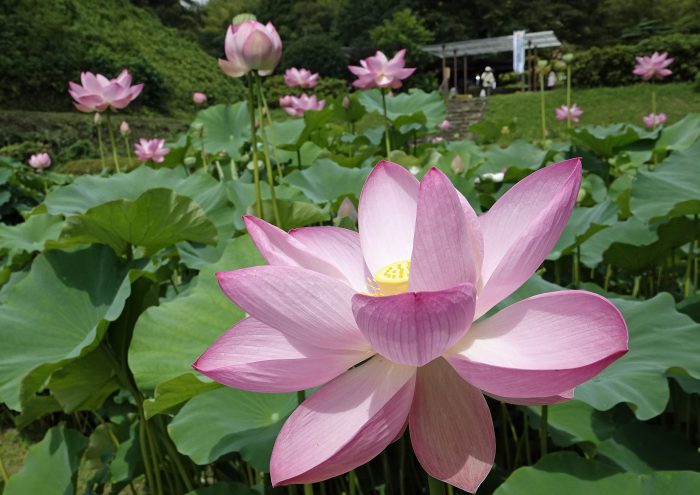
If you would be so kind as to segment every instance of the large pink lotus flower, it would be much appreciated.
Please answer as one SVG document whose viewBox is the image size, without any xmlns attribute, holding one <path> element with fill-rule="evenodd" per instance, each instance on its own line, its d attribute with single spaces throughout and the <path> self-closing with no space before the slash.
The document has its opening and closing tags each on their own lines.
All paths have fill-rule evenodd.
<svg viewBox="0 0 700 495">
<path fill-rule="evenodd" d="M 377 51 L 376 54 L 360 61 L 360 66 L 348 66 L 349 70 L 358 77 L 352 84 L 360 89 L 383 88 L 390 88 L 397 89 L 402 86 L 402 80 L 407 78 L 413 74 L 416 68 L 405 68 L 405 49 L 402 49 L 394 55 L 393 59 L 387 59 L 386 55 L 381 51 Z"/>
<path fill-rule="evenodd" d="M 75 107 L 82 112 L 101 112 L 109 109 L 116 111 L 124 108 L 140 94 L 143 88 L 143 83 L 132 85 L 132 77 L 126 69 L 120 73 L 118 77 L 110 80 L 101 74 L 95 74 L 88 72 L 81 72 L 81 85 L 71 81 L 69 83 L 69 94 L 73 97 Z"/>
<path fill-rule="evenodd" d="M 290 68 L 285 71 L 284 80 L 286 85 L 290 87 L 314 88 L 318 84 L 319 73 L 312 73 L 308 70 L 304 68 L 300 69 L 294 68 Z"/>
<path fill-rule="evenodd" d="M 165 147 L 165 139 L 152 139 L 148 140 L 141 138 L 138 143 L 135 144 L 134 149 L 136 155 L 140 161 L 144 161 L 151 160 L 156 163 L 162 163 L 165 157 L 171 148 Z"/>
<path fill-rule="evenodd" d="M 51 165 L 52 161 L 48 153 L 42 152 L 44 153 L 39 153 L 31 155 L 27 163 L 35 170 L 40 171 L 47 168 Z"/>
<path fill-rule="evenodd" d="M 667 68 L 674 60 L 673 58 L 668 58 L 668 53 L 664 52 L 660 54 L 656 51 L 650 56 L 639 56 L 635 57 L 637 61 L 633 71 L 634 74 L 640 76 L 643 80 L 662 79 L 673 72 Z"/>
<path fill-rule="evenodd" d="M 496 443 L 491 416 L 483 394 L 516 404 L 552 404 L 571 398 L 575 387 L 593 377 L 627 351 L 627 328 L 619 311 L 603 297 L 589 292 L 571 290 L 541 294 L 516 303 L 487 318 L 485 314 L 530 278 L 556 243 L 574 206 L 581 182 L 581 160 L 573 159 L 538 170 L 508 190 L 488 212 L 479 217 L 441 171 L 431 168 L 420 183 L 403 166 L 381 161 L 367 178 L 359 201 L 359 233 L 335 227 L 307 227 L 287 233 L 255 217 L 245 217 L 248 232 L 269 265 L 218 273 L 220 285 L 228 297 L 250 315 L 224 334 L 194 364 L 195 369 L 228 386 L 259 392 L 289 392 L 321 386 L 290 415 L 277 437 L 270 462 L 273 485 L 317 482 L 346 472 L 371 460 L 402 434 L 407 423 L 417 458 L 430 475 L 473 493 L 492 469 Z"/>
<path fill-rule="evenodd" d="M 323 109 L 325 105 L 325 99 L 318 100 L 315 95 L 310 95 L 303 94 L 299 97 L 293 96 L 289 96 L 289 99 L 283 102 L 281 97 L 280 104 L 287 114 L 296 117 L 302 117 L 306 111 L 319 111 Z M 285 106 L 281 104 L 285 102 Z"/>
<path fill-rule="evenodd" d="M 228 75 L 236 78 L 241 77 L 254 70 L 261 76 L 266 76 L 272 73 L 279 62 L 281 56 L 282 46 L 281 39 L 272 23 L 263 24 L 254 20 L 248 20 L 238 24 L 230 25 L 225 38 L 225 47 L 226 60 L 219 58 L 219 64 L 222 70 Z"/>
<path fill-rule="evenodd" d="M 655 113 L 651 113 L 643 117 L 643 121 L 645 125 L 649 128 L 654 128 L 666 122 L 667 121 L 667 117 L 665 113 L 653 114 Z"/>
<path fill-rule="evenodd" d="M 579 123 L 579 117 L 585 112 L 575 103 L 570 107 L 564 104 L 555 109 L 555 115 L 557 120 L 561 121 L 565 120 L 569 120 L 574 123 Z"/>
</svg>

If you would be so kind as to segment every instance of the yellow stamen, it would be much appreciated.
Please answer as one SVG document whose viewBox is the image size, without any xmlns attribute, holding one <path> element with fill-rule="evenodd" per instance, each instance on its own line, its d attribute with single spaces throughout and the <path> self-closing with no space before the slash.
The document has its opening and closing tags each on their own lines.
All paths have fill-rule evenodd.
<svg viewBox="0 0 700 495">
<path fill-rule="evenodd" d="M 410 268 L 410 260 L 406 260 L 393 263 L 379 269 L 374 276 L 374 284 L 378 290 L 378 295 L 393 295 L 403 293 L 408 291 L 408 284 Z"/>
</svg>

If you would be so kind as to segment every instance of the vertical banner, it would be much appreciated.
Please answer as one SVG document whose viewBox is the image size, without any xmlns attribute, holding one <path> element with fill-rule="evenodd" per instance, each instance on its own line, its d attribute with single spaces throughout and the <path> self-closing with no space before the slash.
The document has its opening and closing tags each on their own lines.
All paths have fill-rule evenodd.
<svg viewBox="0 0 700 495">
<path fill-rule="evenodd" d="M 513 31 L 513 70 L 516 74 L 520 74 L 524 73 L 525 59 L 525 31 Z"/>
</svg>

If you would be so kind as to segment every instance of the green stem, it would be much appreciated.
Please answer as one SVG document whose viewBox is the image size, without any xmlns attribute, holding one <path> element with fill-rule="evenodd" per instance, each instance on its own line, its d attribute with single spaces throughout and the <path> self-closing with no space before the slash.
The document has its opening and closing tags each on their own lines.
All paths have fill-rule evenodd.
<svg viewBox="0 0 700 495">
<path fill-rule="evenodd" d="M 104 146 L 102 137 L 101 124 L 96 124 L 98 139 L 99 148 L 101 160 L 102 170 L 103 174 L 106 170 L 106 161 L 105 157 Z"/>
<path fill-rule="evenodd" d="M 566 96 L 567 104 L 567 108 L 571 109 L 571 72 L 572 74 L 571 66 L 569 63 L 567 66 L 567 91 Z M 567 119 L 567 128 L 571 128 L 572 124 L 571 119 Z"/>
<path fill-rule="evenodd" d="M 9 479 L 9 475 L 7 471 L 1 458 L 0 459 L 0 473 L 2 476 L 3 481 L 6 483 Z"/>
<path fill-rule="evenodd" d="M 176 468 L 182 480 L 186 487 L 188 492 L 193 491 L 194 488 L 182 462 L 179 454 L 175 449 L 171 442 L 166 430 L 162 423 L 158 422 L 158 432 L 169 456 L 171 457 Z"/>
<path fill-rule="evenodd" d="M 429 495 L 445 495 L 445 486 L 443 482 L 432 477 L 428 474 L 428 491 Z"/>
<path fill-rule="evenodd" d="M 505 465 L 508 472 L 512 469 L 511 454 L 510 443 L 508 439 L 507 424 L 507 411 L 505 403 L 501 402 L 500 403 L 501 429 L 502 437 L 502 441 L 505 448 L 505 453 L 506 461 Z"/>
<path fill-rule="evenodd" d="M 541 408 L 541 414 L 539 434 L 540 446 L 540 453 L 541 457 L 547 454 L 548 446 L 547 440 L 548 434 L 548 406 L 544 404 Z"/>
<path fill-rule="evenodd" d="M 264 111 L 267 117 L 270 133 L 270 137 L 272 144 L 272 150 L 276 165 L 279 179 L 283 179 L 283 175 L 279 158 L 277 154 L 277 144 L 270 111 L 267 102 L 262 85 L 260 87 L 260 95 L 264 109 Z"/>
<path fill-rule="evenodd" d="M 652 80 L 652 89 L 651 93 L 652 105 L 652 113 L 655 117 L 656 113 L 656 92 L 653 79 Z M 654 128 L 656 127 L 655 120 L 654 122 Z"/>
<path fill-rule="evenodd" d="M 381 455 L 382 459 L 383 472 L 385 480 L 385 492 L 384 490 L 385 495 L 391 495 L 392 491 L 391 486 L 391 470 L 389 465 L 389 461 L 386 449 Z"/>
<path fill-rule="evenodd" d="M 543 141 L 546 140 L 546 136 L 545 109 L 545 102 L 544 79 L 544 73 L 540 72 L 539 76 L 540 94 L 540 101 L 541 119 L 542 135 Z"/>
<path fill-rule="evenodd" d="M 155 486 L 152 467 L 149 458 L 145 430 L 145 422 L 140 414 L 139 431 L 139 443 L 142 460 L 144 464 L 144 468 L 147 484 L 149 490 L 155 490 Z"/>
<path fill-rule="evenodd" d="M 523 413 L 523 434 L 525 446 L 526 454 L 526 460 L 528 465 L 532 465 L 532 457 L 530 445 L 529 417 L 526 409 Z"/>
<path fill-rule="evenodd" d="M 390 123 L 388 118 L 386 102 L 386 89 L 382 88 L 381 90 L 385 129 L 385 135 L 386 157 L 388 161 L 390 158 L 391 147 L 389 134 L 390 130 Z"/>
<path fill-rule="evenodd" d="M 580 285 L 580 248 L 578 245 L 573 255 L 573 272 L 574 286 L 577 290 Z"/>
<path fill-rule="evenodd" d="M 304 486 L 303 484 L 304 491 L 304 495 L 314 495 L 313 487 L 312 484 L 305 484 Z"/>
<path fill-rule="evenodd" d="M 114 163 L 117 173 L 120 173 L 120 167 L 117 155 L 116 142 L 115 140 L 111 122 L 111 115 L 108 113 L 106 113 L 107 127 L 111 145 Z"/>
<path fill-rule="evenodd" d="M 612 265 L 608 264 L 606 268 L 606 270 L 604 282 L 604 291 L 607 292 L 609 287 L 609 283 L 612 276 Z"/>
<path fill-rule="evenodd" d="M 249 97 L 248 106 L 249 104 L 248 112 L 249 111 L 251 130 L 251 137 L 252 153 L 254 164 L 253 172 L 256 195 L 256 211 L 258 217 L 262 218 L 262 196 L 259 172 L 259 165 L 257 149 L 257 143 L 255 121 L 255 104 L 254 91 L 252 78 L 249 74 L 247 78 L 248 83 Z"/>
<path fill-rule="evenodd" d="M 298 170 L 302 170 L 302 166 L 300 149 L 298 146 L 296 150 L 298 165 Z"/>
<path fill-rule="evenodd" d="M 261 132 L 267 179 L 270 190 L 275 223 L 278 227 L 282 227 L 276 198 L 274 179 L 269 153 L 269 149 L 265 124 L 265 120 L 263 112 L 263 106 L 260 104 L 258 107 L 260 120 Z M 262 94 L 263 88 L 260 82 L 260 78 L 256 76 L 255 78 L 257 85 L 259 99 L 258 103 L 263 103 L 262 102 Z"/>
<path fill-rule="evenodd" d="M 124 139 L 126 152 L 128 159 L 129 168 L 132 169 L 133 167 L 133 160 L 129 141 L 128 136 L 124 135 L 123 138 Z"/>
<path fill-rule="evenodd" d="M 400 495 L 405 495 L 405 474 L 406 452 L 406 443 L 405 436 L 406 435 L 402 436 L 400 441 L 399 480 L 399 487 Z"/>
</svg>

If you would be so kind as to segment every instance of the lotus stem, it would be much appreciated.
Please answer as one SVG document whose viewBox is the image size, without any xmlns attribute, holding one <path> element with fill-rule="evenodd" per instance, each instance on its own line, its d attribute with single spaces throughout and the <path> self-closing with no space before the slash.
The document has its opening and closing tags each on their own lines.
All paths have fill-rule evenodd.
<svg viewBox="0 0 700 495">
<path fill-rule="evenodd" d="M 125 143 L 125 147 L 128 160 L 129 169 L 133 169 L 133 160 L 129 141 L 128 136 L 124 135 L 123 138 Z"/>
<path fill-rule="evenodd" d="M 429 495 L 445 495 L 445 486 L 443 482 L 432 477 L 428 474 L 428 491 Z"/>
<path fill-rule="evenodd" d="M 259 167 L 255 121 L 255 103 L 253 83 L 250 74 L 247 79 L 248 83 L 249 101 L 248 101 L 251 130 L 251 139 L 252 153 L 254 164 L 253 172 L 256 195 L 256 211 L 258 217 L 262 218 L 262 196 L 259 172 Z"/>
<path fill-rule="evenodd" d="M 382 87 L 381 91 L 383 110 L 385 126 L 385 135 L 386 157 L 388 161 L 390 159 L 391 147 L 389 134 L 390 130 L 390 125 L 387 112 L 386 99 L 386 89 Z"/>
<path fill-rule="evenodd" d="M 541 408 L 541 415 L 539 432 L 540 446 L 540 456 L 542 457 L 547 454 L 548 446 L 547 438 L 548 436 L 548 406 L 544 404 Z"/>
<path fill-rule="evenodd" d="M 269 127 L 271 144 L 272 144 L 272 150 L 275 161 L 280 182 L 283 177 L 280 161 L 277 154 L 277 144 L 270 111 L 267 102 L 262 85 L 261 83 L 260 88 L 260 95 L 265 113 L 267 117 Z"/>
<path fill-rule="evenodd" d="M 300 148 L 297 148 L 296 152 L 297 156 L 298 170 L 302 170 L 302 166 L 301 157 Z"/>
<path fill-rule="evenodd" d="M 102 172 L 104 173 L 106 170 L 106 161 L 105 157 L 104 146 L 102 137 L 101 124 L 98 123 L 94 125 L 96 125 L 98 138 L 98 142 L 101 160 Z"/>
<path fill-rule="evenodd" d="M 120 167 L 117 155 L 116 142 L 115 140 L 111 122 L 111 115 L 107 112 L 106 116 L 108 132 L 112 149 L 114 163 L 117 173 L 120 173 Z"/>
<path fill-rule="evenodd" d="M 9 479 L 9 475 L 7 471 L 1 458 L 0 459 L 0 473 L 2 476 L 3 481 L 6 483 Z"/>
<path fill-rule="evenodd" d="M 507 409 L 505 403 L 501 402 L 500 403 L 501 429 L 502 437 L 502 441 L 504 445 L 506 461 L 504 464 L 509 472 L 512 468 L 511 455 L 510 443 L 508 439 L 507 424 Z"/>
<path fill-rule="evenodd" d="M 255 77 L 258 91 L 260 105 L 258 106 L 261 130 L 261 135 L 263 143 L 263 150 L 265 161 L 267 179 L 270 190 L 275 224 L 279 227 L 281 227 L 280 215 L 276 198 L 274 179 L 274 176 L 271 164 L 266 130 L 265 125 L 265 121 L 262 103 L 262 93 L 263 89 L 259 77 Z"/>
<path fill-rule="evenodd" d="M 545 102 L 544 79 L 544 74 L 541 70 L 539 76 L 540 94 L 541 98 L 540 99 L 541 120 L 542 134 L 543 141 L 545 141 L 547 137 L 545 117 Z"/>
<path fill-rule="evenodd" d="M 572 72 L 571 65 L 567 63 L 567 83 L 566 94 L 567 108 L 571 109 L 571 78 Z M 567 119 L 567 128 L 571 128 L 572 124 L 571 119 Z"/>
</svg>

